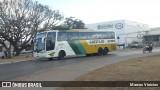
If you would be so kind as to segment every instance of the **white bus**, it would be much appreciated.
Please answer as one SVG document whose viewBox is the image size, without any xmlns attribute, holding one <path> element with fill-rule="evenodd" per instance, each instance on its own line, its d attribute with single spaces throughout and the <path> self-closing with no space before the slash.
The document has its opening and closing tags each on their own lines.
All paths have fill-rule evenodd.
<svg viewBox="0 0 160 90">
<path fill-rule="evenodd" d="M 33 55 L 36 59 L 45 58 L 51 59 L 55 57 L 58 57 L 58 59 L 62 59 L 66 56 L 81 55 L 93 55 L 91 54 L 105 55 L 112 51 L 116 50 L 115 32 L 111 31 L 96 31 L 85 29 L 86 30 L 82 29 L 78 30 L 66 30 L 62 31 L 54 30 L 46 31 L 38 33 L 36 35 L 34 46 L 34 50 Z"/>
</svg>

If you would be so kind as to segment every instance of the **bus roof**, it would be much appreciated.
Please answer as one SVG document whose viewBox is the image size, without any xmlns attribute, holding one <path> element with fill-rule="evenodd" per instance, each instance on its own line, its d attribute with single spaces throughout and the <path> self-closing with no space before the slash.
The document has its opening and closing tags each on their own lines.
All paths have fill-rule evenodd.
<svg viewBox="0 0 160 90">
<path fill-rule="evenodd" d="M 115 32 L 112 30 L 100 30 L 86 29 L 74 29 L 70 30 L 53 30 L 43 31 L 46 32 Z M 42 33 L 44 32 L 40 32 L 38 33 Z"/>
</svg>

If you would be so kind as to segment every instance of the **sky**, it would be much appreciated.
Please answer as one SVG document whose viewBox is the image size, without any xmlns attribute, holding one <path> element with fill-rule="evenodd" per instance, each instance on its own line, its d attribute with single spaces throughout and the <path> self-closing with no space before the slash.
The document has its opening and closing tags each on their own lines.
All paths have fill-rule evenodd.
<svg viewBox="0 0 160 90">
<path fill-rule="evenodd" d="M 147 24 L 152 28 L 156 27 L 160 27 L 160 1 L 158 0 L 35 0 L 45 5 L 49 5 L 53 10 L 59 10 L 65 17 L 69 17 L 72 16 L 78 19 L 84 20 L 82 21 L 86 24 L 88 24 L 102 22 L 118 20 L 120 20 L 124 19 L 141 23 L 146 24 Z"/>
</svg>

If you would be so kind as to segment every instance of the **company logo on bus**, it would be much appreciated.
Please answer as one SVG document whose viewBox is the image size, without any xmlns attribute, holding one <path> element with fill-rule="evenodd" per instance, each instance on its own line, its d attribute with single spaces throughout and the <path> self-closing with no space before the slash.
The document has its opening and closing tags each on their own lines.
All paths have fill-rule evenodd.
<svg viewBox="0 0 160 90">
<path fill-rule="evenodd" d="M 93 44 L 104 43 L 104 40 L 92 40 L 91 39 L 90 44 Z"/>
<path fill-rule="evenodd" d="M 122 29 L 123 28 L 123 24 L 121 23 L 117 23 L 115 26 L 116 29 Z"/>
</svg>

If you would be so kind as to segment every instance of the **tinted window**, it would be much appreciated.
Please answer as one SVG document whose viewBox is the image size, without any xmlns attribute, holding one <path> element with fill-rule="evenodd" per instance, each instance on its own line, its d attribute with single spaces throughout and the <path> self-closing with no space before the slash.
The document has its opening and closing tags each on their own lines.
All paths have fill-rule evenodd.
<svg viewBox="0 0 160 90">
<path fill-rule="evenodd" d="M 79 37 L 78 32 L 69 32 L 68 35 L 69 40 L 75 40 L 79 39 Z"/>
<path fill-rule="evenodd" d="M 108 32 L 104 32 L 103 35 L 105 39 L 108 39 L 109 35 L 108 37 Z"/>
<path fill-rule="evenodd" d="M 58 35 L 58 39 L 59 41 L 63 41 L 68 40 L 68 37 L 67 32 L 59 32 Z"/>
<path fill-rule="evenodd" d="M 104 35 L 106 39 L 114 39 L 115 37 L 115 36 L 114 32 L 105 32 Z"/>
<path fill-rule="evenodd" d="M 100 39 L 104 39 L 104 37 L 103 32 L 97 32 L 97 38 Z"/>
<path fill-rule="evenodd" d="M 54 32 L 49 32 L 47 36 L 46 44 L 46 48 L 47 52 L 49 50 L 54 50 L 55 45 L 56 33 Z"/>
<path fill-rule="evenodd" d="M 115 36 L 114 32 L 88 32 L 87 35 L 88 35 L 88 39 L 114 39 L 115 37 Z"/>
<path fill-rule="evenodd" d="M 90 32 L 92 33 L 88 33 L 88 38 L 91 39 L 104 39 L 105 34 L 104 36 L 103 33 L 104 32 Z"/>
<path fill-rule="evenodd" d="M 111 32 L 111 39 L 115 39 L 115 33 L 113 32 Z"/>
<path fill-rule="evenodd" d="M 88 39 L 95 39 L 95 33 L 93 32 L 88 32 L 87 35 L 88 35 Z"/>
<path fill-rule="evenodd" d="M 87 39 L 87 33 L 85 32 L 79 32 L 79 39 Z"/>
</svg>

